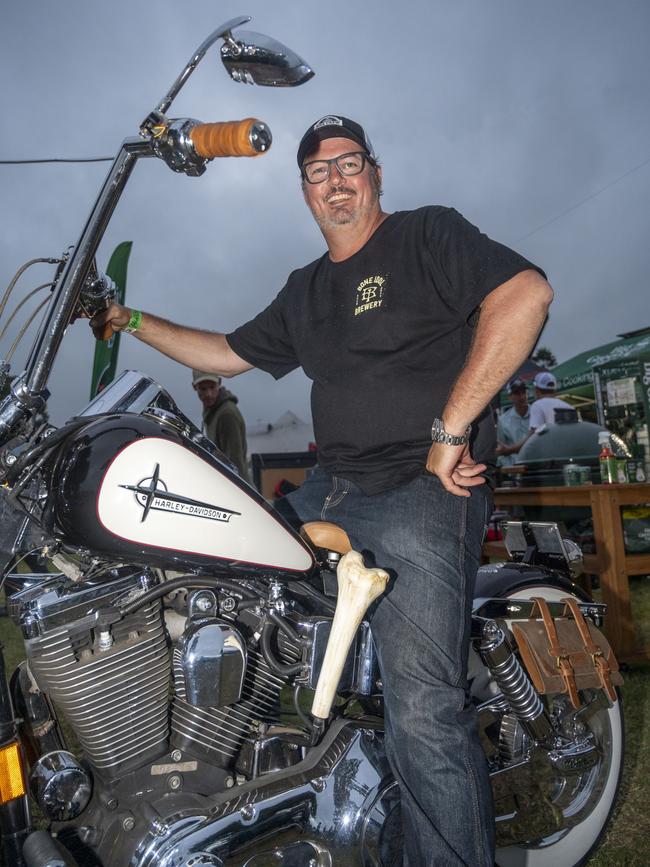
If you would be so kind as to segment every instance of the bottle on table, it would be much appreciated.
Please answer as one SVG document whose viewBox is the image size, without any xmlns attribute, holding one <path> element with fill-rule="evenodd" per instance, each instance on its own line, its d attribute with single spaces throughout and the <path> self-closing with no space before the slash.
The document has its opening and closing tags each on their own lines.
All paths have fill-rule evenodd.
<svg viewBox="0 0 650 867">
<path fill-rule="evenodd" d="M 616 483 L 618 481 L 617 474 L 617 460 L 612 450 L 609 431 L 601 431 L 598 436 L 598 441 L 600 449 L 599 460 L 601 483 L 606 484 Z"/>
</svg>

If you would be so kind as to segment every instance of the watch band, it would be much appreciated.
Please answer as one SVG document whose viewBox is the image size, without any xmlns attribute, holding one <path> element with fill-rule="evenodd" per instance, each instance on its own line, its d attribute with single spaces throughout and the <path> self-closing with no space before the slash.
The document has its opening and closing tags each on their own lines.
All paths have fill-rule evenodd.
<svg viewBox="0 0 650 867">
<path fill-rule="evenodd" d="M 453 435 L 445 431 L 443 420 L 435 418 L 432 425 L 431 434 L 431 438 L 433 442 L 446 444 L 452 446 L 464 445 L 468 443 L 471 430 L 471 423 L 462 435 Z"/>
</svg>

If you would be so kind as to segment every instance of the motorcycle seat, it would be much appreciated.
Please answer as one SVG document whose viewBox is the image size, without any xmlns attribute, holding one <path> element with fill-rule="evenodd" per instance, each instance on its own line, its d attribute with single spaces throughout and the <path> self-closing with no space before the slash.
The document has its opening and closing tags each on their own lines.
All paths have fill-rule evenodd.
<svg viewBox="0 0 650 867">
<path fill-rule="evenodd" d="M 346 532 L 340 527 L 332 523 L 323 521 L 316 521 L 303 524 L 300 531 L 301 536 L 314 547 L 338 553 L 342 555 L 353 549 L 352 545 Z"/>
</svg>

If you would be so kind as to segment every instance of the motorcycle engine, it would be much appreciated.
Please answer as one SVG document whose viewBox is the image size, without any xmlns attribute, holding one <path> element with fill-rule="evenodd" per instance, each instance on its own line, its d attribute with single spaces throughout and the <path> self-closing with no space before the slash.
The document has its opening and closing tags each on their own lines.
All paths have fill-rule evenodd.
<svg viewBox="0 0 650 867">
<path fill-rule="evenodd" d="M 392 838 L 399 804 L 385 757 L 379 721 L 359 723 L 341 718 L 314 749 L 304 729 L 278 722 L 281 692 L 294 676 L 308 688 L 316 685 L 332 619 L 303 599 L 291 599 L 282 610 L 285 628 L 272 635 L 272 666 L 264 636 L 264 606 L 256 605 L 252 588 L 265 600 L 274 588 L 262 578 L 243 582 L 253 604 L 238 606 L 227 592 L 200 589 L 152 595 L 139 607 L 130 604 L 160 583 L 158 577 L 134 567 L 120 567 L 78 580 L 55 574 L 9 597 L 9 611 L 24 632 L 28 663 L 14 682 L 14 698 L 26 722 L 22 733 L 31 758 L 31 788 L 53 831 L 79 864 L 95 867 L 192 863 L 208 846 L 214 854 L 205 864 L 275 863 L 278 851 L 302 865 L 324 851 L 336 864 L 344 852 L 350 864 L 385 863 L 379 855 Z M 344 689 L 371 696 L 377 679 L 376 657 L 366 623 L 352 649 L 342 679 Z M 65 720 L 73 733 L 54 743 L 50 734 Z M 294 817 L 288 837 L 283 803 Z M 353 766 L 365 783 L 360 787 L 348 770 Z M 46 716 L 30 713 L 40 702 Z"/>
<path fill-rule="evenodd" d="M 219 700 L 218 683 L 233 680 L 233 664 L 226 654 L 216 660 L 217 682 L 212 676 L 209 683 L 213 704 L 204 696 L 186 696 L 186 685 L 202 678 L 197 669 L 184 676 L 182 661 L 183 635 L 171 650 L 161 602 L 157 599 L 109 626 L 102 623 L 101 612 L 118 603 L 122 605 L 152 586 L 152 576 L 124 568 L 107 581 L 78 583 L 59 575 L 12 596 L 9 610 L 24 631 L 29 668 L 40 690 L 47 695 L 69 723 L 93 772 L 108 781 L 117 779 L 163 756 L 170 746 L 219 768 L 232 769 L 245 739 L 251 735 L 259 720 L 272 717 L 286 679 L 271 671 L 260 652 L 250 647 L 228 617 L 200 619 L 192 634 L 207 647 L 216 630 L 225 645 L 239 644 L 241 683 Z M 295 662 L 302 651 L 285 640 L 281 651 L 286 662 Z M 247 616 L 252 630 L 259 619 L 251 614 Z M 207 674 L 215 674 L 214 664 Z"/>
</svg>

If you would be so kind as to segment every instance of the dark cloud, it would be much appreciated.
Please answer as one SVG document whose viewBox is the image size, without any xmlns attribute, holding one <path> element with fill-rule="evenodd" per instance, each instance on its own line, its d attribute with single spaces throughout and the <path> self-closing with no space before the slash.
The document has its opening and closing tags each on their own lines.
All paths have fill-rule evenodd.
<svg viewBox="0 0 650 867">
<path fill-rule="evenodd" d="M 420 0 L 396 7 L 392 2 L 269 3 L 257 0 L 247 3 L 252 28 L 276 36 L 305 56 L 318 73 L 304 88 L 272 90 L 229 83 L 213 49 L 175 103 L 173 114 L 215 120 L 254 115 L 266 119 L 274 133 L 274 148 L 262 160 L 213 163 L 201 179 L 174 176 L 159 160 L 140 162 L 98 251 L 102 267 L 119 241 L 134 240 L 128 287 L 130 303 L 188 323 L 228 330 L 256 313 L 279 289 L 290 270 L 319 255 L 324 247 L 301 198 L 294 153 L 306 125 L 332 110 L 358 118 L 367 126 L 383 163 L 387 211 L 430 203 L 453 204 L 493 237 L 515 246 L 547 270 L 557 294 L 543 340 L 561 359 L 610 339 L 618 332 L 649 324 L 646 283 L 648 268 L 647 221 L 650 165 L 628 176 L 582 206 L 536 232 L 532 232 L 648 158 L 650 61 L 647 50 L 650 8 L 644 0 L 523 3 L 513 0 L 436 3 Z M 77 0 L 57 4 L 33 0 L 5 8 L 1 35 L 3 157 L 112 154 L 162 96 L 206 33 L 239 11 L 232 2 L 218 4 L 196 0 L 188 17 L 176 2 L 91 4 Z M 36 255 L 56 255 L 76 240 L 108 166 L 104 165 L 1 167 L 0 281 L 5 285 L 21 262 Z M 286 409 L 308 415 L 308 383 L 299 372 L 278 383 L 255 371 L 233 383 L 248 420 L 276 418 Z M 78 408 L 88 393 L 93 342 L 84 323 L 72 326 L 51 382 L 58 421 Z M 122 341 L 121 366 L 141 368 L 164 382 L 187 411 L 199 415 L 186 370 L 128 338 Z M 44 282 L 42 266 L 22 289 Z"/>
</svg>

